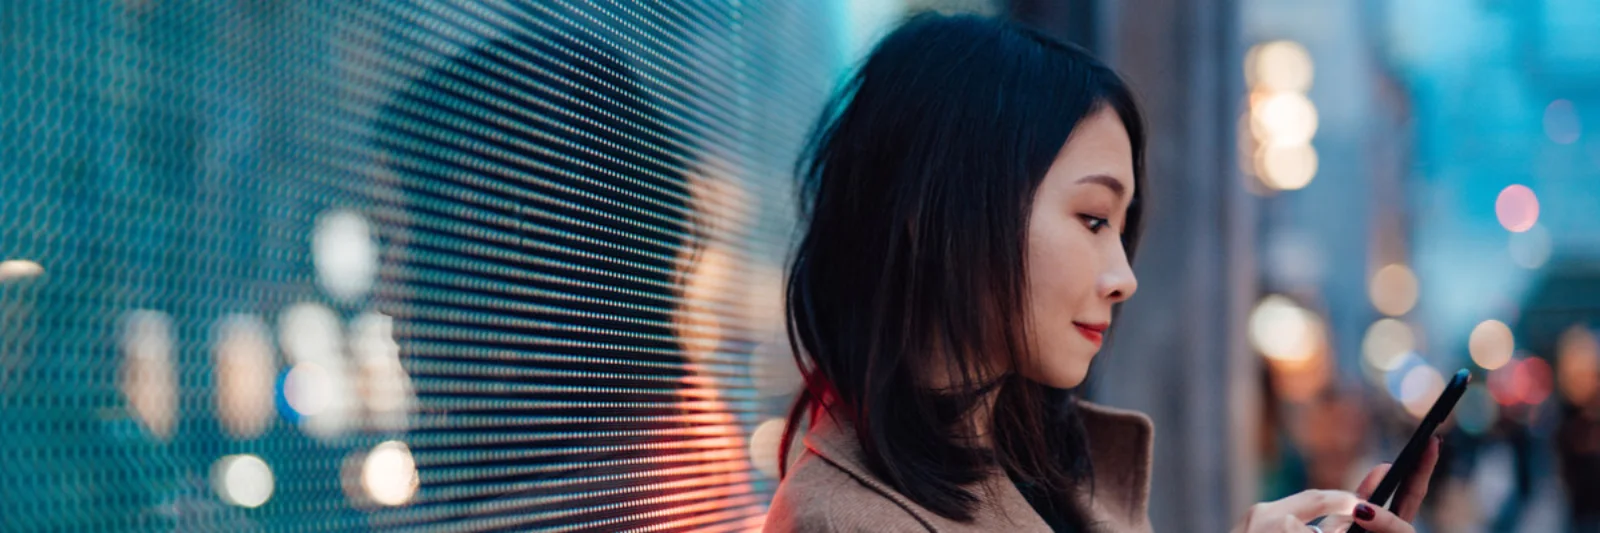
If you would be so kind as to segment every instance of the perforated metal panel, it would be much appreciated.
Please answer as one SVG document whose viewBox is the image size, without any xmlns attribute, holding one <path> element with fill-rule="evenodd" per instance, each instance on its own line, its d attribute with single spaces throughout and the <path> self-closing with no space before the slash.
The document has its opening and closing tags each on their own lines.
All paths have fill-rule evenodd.
<svg viewBox="0 0 1600 533">
<path fill-rule="evenodd" d="M 781 332 L 780 275 L 792 232 L 791 165 L 803 135 L 840 69 L 827 5 L 789 1 L 623 2 L 596 1 L 240 2 L 130 0 L 102 3 L 31 0 L 0 4 L 4 69 L 0 73 L 0 488 L 2 530 L 735 530 L 759 527 L 774 485 L 775 419 L 798 386 Z"/>
</svg>

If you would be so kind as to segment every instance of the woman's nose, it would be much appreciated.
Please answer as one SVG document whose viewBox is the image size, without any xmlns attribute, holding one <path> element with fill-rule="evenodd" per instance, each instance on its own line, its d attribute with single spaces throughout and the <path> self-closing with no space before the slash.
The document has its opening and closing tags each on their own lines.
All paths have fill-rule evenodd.
<svg viewBox="0 0 1600 533">
<path fill-rule="evenodd" d="M 1110 268 L 1101 274 L 1098 283 L 1098 289 L 1101 297 L 1110 300 L 1114 303 L 1119 303 L 1128 299 L 1136 292 L 1138 284 L 1136 277 L 1124 254 L 1119 253 Z"/>
</svg>

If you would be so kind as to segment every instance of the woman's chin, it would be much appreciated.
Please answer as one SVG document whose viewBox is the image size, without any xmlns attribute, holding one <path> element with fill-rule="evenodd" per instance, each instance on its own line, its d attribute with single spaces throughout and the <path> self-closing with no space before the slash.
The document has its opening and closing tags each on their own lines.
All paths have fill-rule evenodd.
<svg viewBox="0 0 1600 533">
<path fill-rule="evenodd" d="M 1080 386 L 1086 378 L 1088 369 L 1086 365 L 1081 368 L 1071 368 L 1051 369 L 1047 371 L 1035 373 L 1035 375 L 1027 376 L 1030 380 L 1043 386 L 1060 389 L 1071 389 Z"/>
</svg>

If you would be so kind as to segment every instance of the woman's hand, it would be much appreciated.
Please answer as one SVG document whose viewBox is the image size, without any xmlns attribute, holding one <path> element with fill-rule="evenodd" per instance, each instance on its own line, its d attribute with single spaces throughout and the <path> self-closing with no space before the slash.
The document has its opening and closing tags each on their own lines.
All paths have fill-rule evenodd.
<svg viewBox="0 0 1600 533">
<path fill-rule="evenodd" d="M 1307 490 L 1276 501 L 1254 504 L 1239 525 L 1233 529 L 1233 533 L 1306 533 L 1317 531 L 1306 523 L 1319 517 L 1350 512 L 1360 500 L 1356 495 L 1345 491 L 1325 490 Z"/>
<path fill-rule="evenodd" d="M 1377 505 L 1365 503 L 1392 465 L 1382 464 L 1374 468 L 1361 483 L 1355 494 L 1341 491 L 1321 490 L 1304 491 L 1276 501 L 1255 504 L 1237 527 L 1233 528 L 1233 533 L 1306 533 L 1320 531 L 1327 533 L 1343 533 L 1356 523 L 1371 533 L 1415 533 L 1409 522 L 1415 518 L 1429 489 L 1428 485 L 1439 456 L 1439 439 L 1435 438 L 1430 443 L 1417 470 L 1407 484 L 1408 492 L 1400 497 L 1397 514 Z M 1306 525 L 1309 521 L 1324 516 L 1328 517 L 1317 527 Z"/>
<path fill-rule="evenodd" d="M 1400 499 L 1397 507 L 1398 513 L 1394 513 L 1380 506 L 1362 502 L 1348 514 L 1331 515 L 1319 526 L 1327 533 L 1341 533 L 1347 531 L 1353 522 L 1371 533 L 1414 533 L 1414 528 L 1410 524 L 1418 513 L 1429 488 L 1429 484 L 1440 453 L 1440 439 L 1436 437 L 1430 441 L 1417 470 L 1407 482 L 1407 493 L 1396 496 Z M 1374 467 L 1359 485 L 1357 493 L 1364 502 L 1368 498 L 1392 466 L 1386 463 Z"/>
</svg>

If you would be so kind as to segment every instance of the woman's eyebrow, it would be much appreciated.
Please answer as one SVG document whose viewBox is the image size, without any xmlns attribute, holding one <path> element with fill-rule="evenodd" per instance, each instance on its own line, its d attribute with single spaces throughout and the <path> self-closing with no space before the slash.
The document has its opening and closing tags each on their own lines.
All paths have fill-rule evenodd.
<svg viewBox="0 0 1600 533">
<path fill-rule="evenodd" d="M 1126 189 L 1122 182 L 1106 174 L 1095 174 L 1078 179 L 1076 183 L 1096 183 L 1104 186 L 1111 190 L 1119 199 L 1126 195 Z"/>
</svg>

